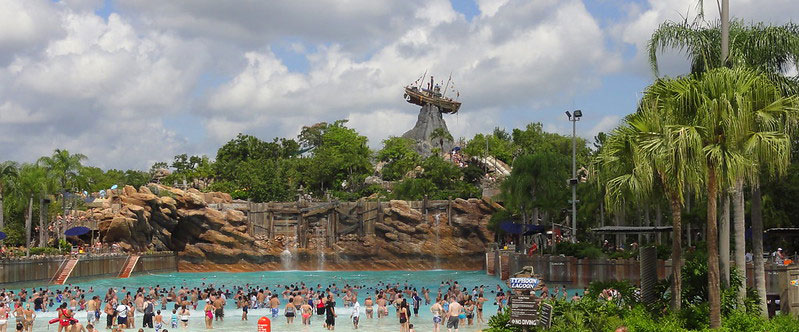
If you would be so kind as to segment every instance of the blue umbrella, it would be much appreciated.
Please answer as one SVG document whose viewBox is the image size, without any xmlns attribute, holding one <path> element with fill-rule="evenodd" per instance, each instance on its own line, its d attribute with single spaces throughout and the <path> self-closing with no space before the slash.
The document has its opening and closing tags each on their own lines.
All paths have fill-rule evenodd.
<svg viewBox="0 0 799 332">
<path fill-rule="evenodd" d="M 0 231 L 0 240 L 2 240 L 6 238 L 7 236 L 7 234 L 3 232 Z"/>
<path fill-rule="evenodd" d="M 87 233 L 90 232 L 90 229 L 86 227 L 78 226 L 79 227 L 74 227 L 69 229 L 64 232 L 65 235 L 70 236 L 79 236 Z"/>
</svg>

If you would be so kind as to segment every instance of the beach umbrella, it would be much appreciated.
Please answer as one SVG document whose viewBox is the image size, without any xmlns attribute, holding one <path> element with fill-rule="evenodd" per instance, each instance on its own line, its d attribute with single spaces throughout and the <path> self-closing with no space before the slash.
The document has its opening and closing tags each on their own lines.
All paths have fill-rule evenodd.
<svg viewBox="0 0 799 332">
<path fill-rule="evenodd" d="M 0 231 L 0 240 L 6 239 L 7 235 L 6 233 Z"/>
<path fill-rule="evenodd" d="M 79 236 L 87 233 L 90 232 L 90 229 L 86 227 L 80 226 L 76 227 L 71 228 L 64 232 L 65 235 L 70 236 Z"/>
</svg>

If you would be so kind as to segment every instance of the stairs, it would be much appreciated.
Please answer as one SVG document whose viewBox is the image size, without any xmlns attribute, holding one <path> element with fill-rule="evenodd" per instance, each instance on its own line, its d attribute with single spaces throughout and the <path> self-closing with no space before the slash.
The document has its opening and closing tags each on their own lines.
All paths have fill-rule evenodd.
<svg viewBox="0 0 799 332">
<path fill-rule="evenodd" d="M 135 267 L 140 257 L 139 255 L 130 255 L 126 261 L 124 266 L 118 276 L 120 278 L 129 278 Z"/>
<path fill-rule="evenodd" d="M 52 284 L 63 285 L 69 277 L 77 264 L 79 258 L 70 258 L 67 260 L 65 260 L 65 263 L 63 263 L 51 281 Z"/>
</svg>

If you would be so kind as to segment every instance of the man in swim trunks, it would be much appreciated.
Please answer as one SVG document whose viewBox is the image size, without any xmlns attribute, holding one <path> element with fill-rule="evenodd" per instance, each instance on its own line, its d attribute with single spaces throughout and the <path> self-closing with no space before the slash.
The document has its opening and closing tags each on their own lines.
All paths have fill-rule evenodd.
<svg viewBox="0 0 799 332">
<path fill-rule="evenodd" d="M 221 290 L 218 294 L 218 295 L 214 301 L 213 300 L 213 305 L 215 309 L 215 320 L 218 321 L 223 321 L 224 313 L 224 309 L 225 301 L 222 296 Z"/>
<path fill-rule="evenodd" d="M 450 332 L 455 331 L 453 332 L 458 332 L 458 329 L 460 321 L 460 316 L 462 312 L 462 307 L 453 297 L 452 300 L 449 304 L 448 316 L 447 323 L 447 331 Z"/>
<path fill-rule="evenodd" d="M 276 318 L 278 317 L 280 302 L 277 295 L 274 295 L 270 298 L 269 305 L 271 309 L 271 314 L 272 318 Z"/>
</svg>

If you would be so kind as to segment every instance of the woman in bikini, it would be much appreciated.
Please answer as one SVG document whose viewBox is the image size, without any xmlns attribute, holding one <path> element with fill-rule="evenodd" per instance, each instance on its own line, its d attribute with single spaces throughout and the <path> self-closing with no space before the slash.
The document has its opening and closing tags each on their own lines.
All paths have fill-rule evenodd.
<svg viewBox="0 0 799 332">
<path fill-rule="evenodd" d="M 371 298 L 372 297 L 367 297 L 365 300 L 364 304 L 366 317 L 369 319 L 372 319 L 373 317 L 373 308 L 374 304 Z"/>
<path fill-rule="evenodd" d="M 180 318 L 182 326 L 182 327 L 187 328 L 190 315 L 190 312 L 186 306 L 181 306 Z"/>
<path fill-rule="evenodd" d="M 205 314 L 205 317 L 206 329 L 211 329 L 214 327 L 212 326 L 213 320 L 213 314 L 214 308 L 210 301 L 207 300 L 205 306 L 203 310 Z"/>
<path fill-rule="evenodd" d="M 292 301 L 292 299 L 289 299 L 289 301 L 286 306 L 285 309 L 285 315 L 287 320 L 287 324 L 292 324 L 295 316 L 296 308 L 296 307 Z"/>
</svg>

